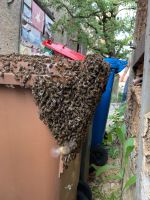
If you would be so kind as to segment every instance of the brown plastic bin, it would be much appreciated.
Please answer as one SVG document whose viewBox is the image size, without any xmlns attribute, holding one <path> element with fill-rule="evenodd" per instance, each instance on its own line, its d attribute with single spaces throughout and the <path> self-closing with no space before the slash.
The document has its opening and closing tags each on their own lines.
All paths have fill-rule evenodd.
<svg viewBox="0 0 150 200">
<path fill-rule="evenodd" d="M 58 148 L 56 143 L 50 131 L 39 118 L 37 105 L 36 106 L 30 89 L 21 88 L 18 82 L 16 82 L 11 74 L 6 74 L 4 78 L 0 78 L 0 200 L 76 200 L 76 191 L 79 177 L 80 163 L 80 156 L 78 155 L 76 159 L 72 162 L 67 170 L 66 170 L 60 175 L 61 167 L 60 157 L 54 156 L 53 151 L 54 149 Z M 7 88 L 5 84 L 11 84 L 15 85 L 15 88 Z"/>
</svg>

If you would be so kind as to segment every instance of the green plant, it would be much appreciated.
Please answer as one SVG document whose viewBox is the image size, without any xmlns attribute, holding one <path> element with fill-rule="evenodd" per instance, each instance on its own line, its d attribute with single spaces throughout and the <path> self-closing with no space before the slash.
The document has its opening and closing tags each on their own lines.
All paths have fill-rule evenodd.
<svg viewBox="0 0 150 200">
<path fill-rule="evenodd" d="M 129 158 L 130 155 L 134 149 L 134 139 L 130 137 L 128 138 L 126 135 L 126 127 L 124 121 L 124 115 L 126 106 L 125 105 L 121 105 L 121 107 L 117 108 L 112 116 L 109 117 L 110 120 L 111 118 L 111 125 L 108 129 L 107 132 L 107 136 L 104 142 L 108 147 L 109 151 L 108 152 L 115 151 L 114 145 L 118 144 L 120 148 L 121 161 L 121 165 L 120 166 L 110 165 L 108 164 L 104 166 L 100 167 L 98 167 L 94 166 L 94 167 L 96 170 L 96 176 L 98 176 L 107 171 L 113 169 L 118 169 L 119 166 L 119 173 L 116 175 L 110 175 L 106 177 L 106 180 L 117 180 L 121 182 L 121 190 L 119 199 L 121 200 L 122 198 L 123 193 L 133 185 L 136 183 L 136 177 L 134 176 L 130 177 L 124 184 L 125 171 L 127 166 L 128 166 Z M 118 150 L 116 147 L 116 151 Z M 109 155 L 111 155 L 110 152 Z"/>
<path fill-rule="evenodd" d="M 115 146 L 110 146 L 108 149 L 108 155 L 113 159 L 114 159 L 118 158 L 119 154 L 119 149 L 117 145 Z"/>
<path fill-rule="evenodd" d="M 123 92 L 119 92 L 118 95 L 118 102 L 121 102 L 123 97 Z"/>
<path fill-rule="evenodd" d="M 120 130 L 121 128 L 124 129 L 125 129 L 125 125 L 123 125 L 124 123 L 124 115 L 126 107 L 126 104 L 122 104 L 120 107 L 116 108 L 112 116 L 111 114 L 108 119 L 109 119 L 110 123 L 110 124 L 107 128 L 106 133 L 107 131 L 107 136 L 105 140 L 104 138 L 104 144 L 108 146 L 109 147 L 115 146 L 115 145 L 119 143 L 119 137 L 121 137 L 121 135 L 119 134 L 121 134 L 125 135 L 125 133 L 123 134 L 123 131 L 125 130 L 121 130 L 121 133 Z"/>
<path fill-rule="evenodd" d="M 136 183 L 136 176 L 135 175 L 131 177 L 126 181 L 126 182 L 123 188 L 123 191 L 126 190 Z"/>
<path fill-rule="evenodd" d="M 119 167 L 116 166 L 107 164 L 101 167 L 95 166 L 97 165 L 92 164 L 92 167 L 94 167 L 96 171 L 96 176 L 99 176 L 103 173 L 109 170 L 113 169 L 117 169 Z"/>
<path fill-rule="evenodd" d="M 97 184 L 96 186 L 93 186 L 93 199 L 100 200 L 119 200 L 119 196 L 120 192 L 117 190 L 113 192 L 112 192 L 109 194 L 106 193 L 102 191 L 102 188 L 98 188 Z"/>
</svg>

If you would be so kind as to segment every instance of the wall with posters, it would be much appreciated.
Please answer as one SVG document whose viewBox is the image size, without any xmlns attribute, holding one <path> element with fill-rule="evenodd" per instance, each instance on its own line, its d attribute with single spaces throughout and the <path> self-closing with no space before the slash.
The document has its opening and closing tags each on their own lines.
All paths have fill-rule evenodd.
<svg viewBox="0 0 150 200">
<path fill-rule="evenodd" d="M 18 53 L 19 47 L 18 49 L 19 44 L 19 40 L 20 24 L 20 18 L 21 4 L 21 0 L 13 1 L 12 3 L 8 3 L 10 2 L 5 0 L 0 0 L 0 54 Z"/>
<path fill-rule="evenodd" d="M 51 54 L 51 51 L 46 50 L 42 45 L 42 41 L 45 39 L 51 38 L 52 36 L 51 31 L 51 27 L 53 23 L 53 21 L 40 7 L 35 1 L 31 0 L 23 0 L 22 12 L 21 23 L 21 28 L 20 47 L 20 52 L 21 54 L 36 55 L 41 55 L 45 54 L 47 55 Z"/>
</svg>

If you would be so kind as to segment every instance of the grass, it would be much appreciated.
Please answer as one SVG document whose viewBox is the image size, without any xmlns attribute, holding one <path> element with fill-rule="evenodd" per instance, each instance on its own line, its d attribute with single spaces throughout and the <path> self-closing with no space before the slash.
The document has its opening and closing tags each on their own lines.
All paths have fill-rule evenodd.
<svg viewBox="0 0 150 200">
<path fill-rule="evenodd" d="M 102 191 L 102 187 L 103 187 L 101 184 L 101 188 L 96 187 L 98 186 L 93 186 L 92 188 L 93 196 L 93 200 L 119 200 L 119 196 L 121 195 L 118 195 L 120 191 L 119 189 L 115 191 L 113 191 L 109 194 L 105 192 Z"/>
</svg>

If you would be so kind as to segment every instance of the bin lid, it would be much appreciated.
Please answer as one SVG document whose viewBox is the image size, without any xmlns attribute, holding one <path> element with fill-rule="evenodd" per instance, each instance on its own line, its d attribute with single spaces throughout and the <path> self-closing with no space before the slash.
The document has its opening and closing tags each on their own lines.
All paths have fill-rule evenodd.
<svg viewBox="0 0 150 200">
<path fill-rule="evenodd" d="M 123 60 L 118 58 L 104 58 L 104 61 L 109 63 L 110 64 L 110 68 L 112 69 L 116 69 L 116 73 L 118 73 L 122 71 L 126 66 L 128 63 L 128 61 L 127 60 Z"/>
<path fill-rule="evenodd" d="M 56 63 L 60 61 L 62 58 L 57 56 L 35 56 L 23 55 L 15 54 L 11 54 L 9 55 L 0 55 L 0 85 L 6 85 L 10 87 L 14 85 L 22 86 L 26 88 L 31 87 L 34 81 L 37 76 L 46 76 L 51 75 L 51 73 L 59 77 L 59 73 L 55 65 L 52 68 L 51 65 L 52 63 Z M 68 60 L 66 60 L 67 63 L 71 62 Z M 30 73 L 31 68 L 33 71 Z"/>
<path fill-rule="evenodd" d="M 64 45 L 59 43 L 55 43 L 51 40 L 44 40 L 42 43 L 43 45 L 49 49 L 53 50 L 56 53 L 58 53 L 65 57 L 69 58 L 73 60 L 79 60 L 81 61 L 85 59 L 85 56 L 71 49 L 70 49 Z"/>
</svg>

